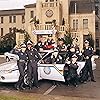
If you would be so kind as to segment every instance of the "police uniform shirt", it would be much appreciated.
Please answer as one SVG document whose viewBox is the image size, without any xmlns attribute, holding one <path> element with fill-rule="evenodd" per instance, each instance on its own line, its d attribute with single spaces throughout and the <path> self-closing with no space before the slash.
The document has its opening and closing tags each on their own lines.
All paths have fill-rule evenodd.
<svg viewBox="0 0 100 100">
<path fill-rule="evenodd" d="M 29 50 L 28 48 L 26 51 L 27 55 L 28 59 L 27 57 L 28 60 L 37 61 L 40 59 L 40 56 L 37 50 L 33 48 Z"/>
<path fill-rule="evenodd" d="M 70 76 L 71 77 L 73 77 L 77 75 L 77 71 L 78 67 L 77 63 L 73 63 L 75 64 L 71 63 L 68 68 Z"/>
<path fill-rule="evenodd" d="M 91 47 L 86 48 L 85 46 L 83 54 L 86 58 L 86 56 L 91 57 L 92 57 L 93 53 L 93 48 Z"/>
<path fill-rule="evenodd" d="M 26 62 L 27 58 L 27 54 L 24 52 L 21 51 L 21 50 L 16 54 L 19 56 L 19 60 L 25 60 Z"/>
</svg>

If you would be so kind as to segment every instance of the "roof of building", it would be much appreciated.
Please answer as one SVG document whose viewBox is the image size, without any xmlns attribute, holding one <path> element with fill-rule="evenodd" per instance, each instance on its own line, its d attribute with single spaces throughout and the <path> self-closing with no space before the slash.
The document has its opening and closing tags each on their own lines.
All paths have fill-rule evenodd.
<svg viewBox="0 0 100 100">
<path fill-rule="evenodd" d="M 32 4 L 30 4 L 23 6 L 26 8 L 35 8 L 36 7 L 36 3 Z"/>
<path fill-rule="evenodd" d="M 79 1 L 71 1 L 70 4 L 70 14 L 71 14 L 75 13 L 75 2 L 76 4 L 76 13 L 88 13 L 92 13 L 94 9 L 94 4 L 95 3 L 91 2 L 91 0 L 83 0 Z"/>
<path fill-rule="evenodd" d="M 15 15 L 24 15 L 25 13 L 25 9 L 14 9 L 10 10 L 0 10 L 0 16 L 4 16 Z"/>
</svg>

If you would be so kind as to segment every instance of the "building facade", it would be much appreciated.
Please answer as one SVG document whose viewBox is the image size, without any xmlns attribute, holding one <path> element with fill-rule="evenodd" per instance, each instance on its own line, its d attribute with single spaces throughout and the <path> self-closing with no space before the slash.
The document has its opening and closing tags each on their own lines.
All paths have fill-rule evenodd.
<svg viewBox="0 0 100 100">
<path fill-rule="evenodd" d="M 4 28 L 6 34 L 8 28 L 10 31 L 10 27 L 14 27 L 25 29 L 29 34 L 31 38 L 31 40 L 35 43 L 37 43 L 39 36 L 41 36 L 45 37 L 45 39 L 49 38 L 53 38 L 56 43 L 57 43 L 58 38 L 63 38 L 64 34 L 66 34 L 66 31 L 71 33 L 72 37 L 78 39 L 78 43 L 80 48 L 83 48 L 83 43 L 85 38 L 86 39 L 89 33 L 90 34 L 91 34 L 93 38 L 95 43 L 94 47 L 98 49 L 100 48 L 100 30 L 99 23 L 100 25 L 100 20 L 96 13 L 95 2 L 94 0 L 37 0 L 36 3 L 23 6 L 26 8 L 22 10 L 14 11 L 15 12 L 22 11 L 22 13 L 16 14 L 17 13 L 13 14 L 10 13 L 7 15 L 0 14 L 1 22 L 3 24 L 0 24 L 1 31 L 1 35 L 4 35 L 2 31 L 4 30 L 1 28 Z M 43 34 L 42 31 L 44 30 L 56 30 L 58 31 L 54 34 Z M 14 18 L 15 14 L 18 19 L 19 20 L 15 22 L 17 23 L 8 23 L 10 19 L 9 15 L 10 16 L 13 16 L 13 22 L 14 22 L 15 16 Z M 17 43 L 20 43 L 21 37 L 20 39 L 20 34 L 17 34 Z M 26 23 L 22 23 L 22 17 L 24 14 L 25 22 Z M 7 22 L 3 23 L 2 22 L 4 16 Z M 41 33 L 37 34 L 36 35 L 36 30 L 40 30 Z M 11 13 L 14 10 L 10 10 Z M 99 10 L 98 12 L 98 16 L 99 16 Z M 100 5 L 98 1 L 99 7 Z M 3 12 L 7 13 L 6 11 Z M 55 23 L 52 22 L 54 21 Z M 10 25 L 12 24 L 12 26 Z M 38 23 L 35 23 L 36 22 Z"/>
<path fill-rule="evenodd" d="M 12 28 L 16 28 L 21 29 L 19 28 L 23 29 L 24 27 L 24 22 L 25 10 L 23 9 L 15 9 L 13 10 L 1 10 L 0 13 L 0 36 L 4 36 L 5 34 L 9 33 L 14 29 Z"/>
</svg>

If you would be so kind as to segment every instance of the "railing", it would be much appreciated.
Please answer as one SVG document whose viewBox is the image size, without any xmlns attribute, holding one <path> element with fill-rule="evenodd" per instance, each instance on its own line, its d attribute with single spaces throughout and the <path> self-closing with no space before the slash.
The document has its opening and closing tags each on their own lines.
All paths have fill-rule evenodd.
<svg viewBox="0 0 100 100">
<path fill-rule="evenodd" d="M 68 27 L 64 25 L 58 26 L 57 24 L 55 27 L 51 24 L 37 24 L 35 28 L 35 29 L 32 30 L 54 30 L 52 29 L 59 31 L 59 32 L 63 32 L 68 31 Z"/>
<path fill-rule="evenodd" d="M 42 7 L 57 7 L 59 3 L 57 2 L 44 2 L 46 3 L 42 3 Z"/>
</svg>

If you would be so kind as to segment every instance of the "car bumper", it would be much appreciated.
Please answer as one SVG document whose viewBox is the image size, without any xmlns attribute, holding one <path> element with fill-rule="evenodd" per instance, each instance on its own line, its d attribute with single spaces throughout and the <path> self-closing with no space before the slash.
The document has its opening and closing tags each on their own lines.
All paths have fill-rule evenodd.
<svg viewBox="0 0 100 100">
<path fill-rule="evenodd" d="M 14 71 L 14 72 L 7 74 L 0 74 L 0 82 L 6 83 L 10 83 L 17 82 L 19 78 L 19 72 L 18 71 Z"/>
</svg>

